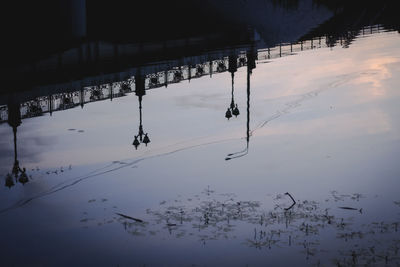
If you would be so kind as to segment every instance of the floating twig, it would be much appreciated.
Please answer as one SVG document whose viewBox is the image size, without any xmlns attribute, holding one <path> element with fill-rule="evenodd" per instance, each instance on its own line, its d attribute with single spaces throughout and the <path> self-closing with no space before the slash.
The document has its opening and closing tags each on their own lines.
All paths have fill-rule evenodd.
<svg viewBox="0 0 400 267">
<path fill-rule="evenodd" d="M 292 209 L 290 208 L 294 208 L 293 207 L 296 203 L 295 199 L 294 199 L 290 193 L 286 192 L 285 195 L 288 195 L 291 199 L 293 202 L 293 204 L 289 207 L 284 209 L 287 210 L 285 211 Z"/>
<path fill-rule="evenodd" d="M 137 222 L 143 223 L 144 221 L 140 219 L 134 218 L 130 216 L 119 213 L 115 213 L 118 215 L 127 219 L 129 219 L 133 220 Z"/>
<path fill-rule="evenodd" d="M 337 207 L 341 209 L 351 210 L 355 210 L 360 212 L 361 214 L 362 212 L 362 208 L 360 209 L 349 207 Z"/>
<path fill-rule="evenodd" d="M 358 209 L 350 207 L 340 207 L 338 208 L 349 210 L 358 210 Z"/>
</svg>

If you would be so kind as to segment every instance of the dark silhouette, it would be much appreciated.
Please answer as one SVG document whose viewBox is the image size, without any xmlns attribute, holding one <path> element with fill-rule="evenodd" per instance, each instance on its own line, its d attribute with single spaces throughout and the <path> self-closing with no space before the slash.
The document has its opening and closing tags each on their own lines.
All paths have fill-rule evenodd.
<svg viewBox="0 0 400 267">
<path fill-rule="evenodd" d="M 253 48 L 248 52 L 246 56 L 247 58 L 247 88 L 246 93 L 247 91 L 247 111 L 246 132 L 246 148 L 240 151 L 228 154 L 225 160 L 229 160 L 237 158 L 242 157 L 248 154 L 249 147 L 250 133 L 250 76 L 252 72 L 253 69 L 256 68 L 256 63 L 257 57 L 256 53 Z"/>
<path fill-rule="evenodd" d="M 15 185 L 12 176 L 14 176 L 15 182 L 19 182 L 23 185 L 29 181 L 25 168 L 21 169 L 18 159 L 17 140 L 17 128 L 21 125 L 22 121 L 21 120 L 20 105 L 19 101 L 12 98 L 7 105 L 9 114 L 8 117 L 8 123 L 10 127 L 12 127 L 13 132 L 14 148 L 14 163 L 12 169 L 11 174 L 7 174 L 6 177 L 5 186 L 10 188 Z"/>
<path fill-rule="evenodd" d="M 146 94 L 145 87 L 145 78 L 139 72 L 135 77 L 135 95 L 138 96 L 139 106 L 139 127 L 138 134 L 134 136 L 134 140 L 132 144 L 135 148 L 136 150 L 140 144 L 140 143 L 144 143 L 147 146 L 150 142 L 150 138 L 148 137 L 148 133 L 144 133 L 142 121 L 142 97 Z"/>
<path fill-rule="evenodd" d="M 237 59 L 238 59 L 237 55 L 230 55 L 228 59 L 228 70 L 231 74 L 232 85 L 231 94 L 231 101 L 230 105 L 227 110 L 225 114 L 225 117 L 229 120 L 232 116 L 233 114 L 236 118 L 240 113 L 237 104 L 235 104 L 234 97 L 234 74 L 237 70 L 238 66 L 237 65 Z"/>
</svg>

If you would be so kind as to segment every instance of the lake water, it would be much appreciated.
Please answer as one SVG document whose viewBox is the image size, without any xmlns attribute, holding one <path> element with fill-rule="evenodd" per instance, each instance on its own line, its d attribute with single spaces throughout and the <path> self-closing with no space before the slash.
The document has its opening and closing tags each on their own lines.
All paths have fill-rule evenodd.
<svg viewBox="0 0 400 267">
<path fill-rule="evenodd" d="M 141 100 L 142 126 L 150 141 L 146 146 L 142 141 L 136 148 L 132 145 L 138 133 L 140 121 L 138 96 L 133 93 L 108 101 L 97 101 L 87 105 L 23 120 L 17 131 L 17 146 L 19 166 L 25 169 L 30 181 L 23 185 L 12 177 L 14 187 L 0 187 L 0 241 L 2 264 L 6 266 L 30 264 L 34 266 L 86 265 L 107 266 L 291 266 L 400 265 L 400 231 L 399 160 L 400 154 L 400 33 L 382 29 L 374 34 L 358 35 L 347 48 L 340 45 L 311 49 L 272 59 L 258 58 L 255 68 L 239 67 L 235 73 L 223 72 L 146 91 Z M 3 185 L 14 164 L 13 130 L 6 122 L 0 125 L 0 171 Z M 239 115 L 226 118 L 226 111 L 233 113 L 237 103 Z"/>
</svg>

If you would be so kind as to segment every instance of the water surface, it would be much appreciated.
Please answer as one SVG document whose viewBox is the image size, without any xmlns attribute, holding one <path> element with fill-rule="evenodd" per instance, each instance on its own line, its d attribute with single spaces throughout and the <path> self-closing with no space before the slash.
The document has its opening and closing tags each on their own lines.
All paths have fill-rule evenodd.
<svg viewBox="0 0 400 267">
<path fill-rule="evenodd" d="M 0 189 L 0 203 L 2 261 L 6 264 L 70 265 L 81 264 L 112 266 L 153 265 L 213 266 L 222 265 L 240 266 L 315 265 L 395 265 L 400 263 L 399 250 L 400 199 L 399 195 L 400 117 L 399 101 L 400 39 L 398 32 L 382 31 L 378 33 L 358 36 L 349 47 L 337 46 L 300 51 L 275 59 L 259 58 L 254 69 L 247 66 L 239 67 L 235 73 L 224 72 L 149 90 L 141 98 L 143 132 L 148 134 L 151 143 L 133 146 L 140 122 L 139 97 L 133 93 L 108 101 L 93 102 L 87 105 L 24 120 L 17 130 L 17 148 L 20 167 L 25 169 L 30 182 Z M 14 163 L 13 131 L 4 122 L 0 126 L 1 142 L 0 176 L 6 177 Z M 226 118 L 232 99 L 239 110 L 239 115 Z"/>
</svg>

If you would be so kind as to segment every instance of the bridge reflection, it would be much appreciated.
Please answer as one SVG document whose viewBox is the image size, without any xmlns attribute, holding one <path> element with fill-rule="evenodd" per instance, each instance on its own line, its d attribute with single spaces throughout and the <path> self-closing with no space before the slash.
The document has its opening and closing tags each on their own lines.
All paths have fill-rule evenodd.
<svg viewBox="0 0 400 267">
<path fill-rule="evenodd" d="M 351 39 L 357 36 L 353 34 L 348 34 L 349 39 L 344 38 L 318 37 L 296 43 L 284 44 L 274 47 L 263 49 L 258 49 L 255 42 L 251 47 L 229 49 L 195 57 L 182 59 L 181 64 L 171 68 L 172 62 L 164 62 L 157 65 L 145 66 L 132 69 L 127 72 L 114 75 L 115 79 L 119 79 L 124 76 L 128 76 L 126 80 L 105 82 L 110 76 L 96 77 L 88 80 L 95 85 L 80 88 L 74 91 L 67 91 L 33 98 L 23 101 L 23 96 L 15 94 L 9 97 L 6 105 L 0 106 L 0 123 L 8 123 L 13 130 L 14 140 L 14 162 L 10 173 L 6 175 L 5 186 L 11 187 L 18 183 L 24 184 L 29 181 L 25 168 L 21 168 L 18 160 L 17 137 L 17 130 L 23 119 L 26 119 L 78 107 L 82 108 L 89 103 L 108 100 L 112 101 L 115 98 L 123 97 L 134 92 L 138 99 L 139 113 L 138 131 L 133 137 L 132 145 L 137 149 L 143 144 L 147 146 L 151 141 L 149 132 L 144 129 L 143 122 L 143 99 L 147 91 L 186 81 L 212 75 L 216 73 L 230 72 L 231 81 L 231 100 L 225 113 L 225 118 L 230 119 L 241 114 L 238 105 L 235 101 L 235 74 L 239 68 L 247 68 L 246 105 L 246 117 L 245 146 L 242 150 L 227 154 L 224 160 L 230 160 L 248 155 L 251 134 L 250 123 L 250 106 L 251 74 L 258 64 L 267 63 L 271 59 L 291 55 L 306 50 L 339 45 L 346 49 L 351 43 Z M 379 25 L 361 29 L 358 35 L 367 35 L 385 30 Z"/>
<path fill-rule="evenodd" d="M 111 100 L 142 89 L 137 89 L 137 81 L 141 81 L 144 90 L 154 89 L 185 81 L 189 81 L 206 76 L 211 76 L 215 73 L 230 72 L 232 76 L 232 100 L 225 116 L 239 115 L 239 109 L 234 102 L 234 74 L 237 69 L 248 65 L 247 53 L 252 49 L 256 49 L 256 64 L 265 63 L 272 59 L 295 54 L 302 51 L 338 45 L 346 48 L 357 35 L 370 35 L 385 30 L 379 25 L 363 27 L 357 34 L 349 34 L 337 37 L 332 36 L 314 37 L 310 39 L 288 44 L 280 44 L 274 47 L 264 48 L 256 48 L 256 42 L 251 46 L 215 51 L 193 57 L 186 57 L 179 60 L 169 61 L 132 68 L 123 72 L 86 78 L 81 81 L 64 84 L 49 85 L 38 88 L 37 92 L 50 92 L 46 95 L 35 96 L 30 93 L 13 93 L 0 98 L 7 103 L 17 98 L 20 104 L 21 119 L 35 117 L 80 106 L 83 108 L 87 103 L 106 100 Z M 8 106 L 3 104 L 0 108 L 0 124 L 8 121 Z"/>
</svg>

